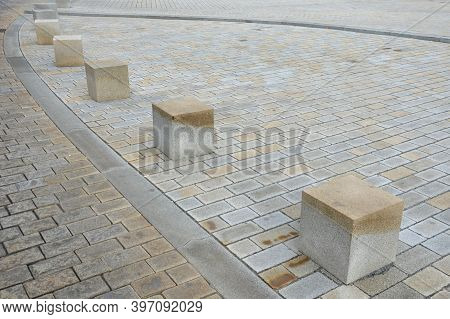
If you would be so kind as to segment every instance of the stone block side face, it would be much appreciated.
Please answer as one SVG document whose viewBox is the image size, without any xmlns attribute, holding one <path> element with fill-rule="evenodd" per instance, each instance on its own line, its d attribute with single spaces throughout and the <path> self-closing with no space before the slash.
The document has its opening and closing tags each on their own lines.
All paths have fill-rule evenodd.
<svg viewBox="0 0 450 319">
<path fill-rule="evenodd" d="M 36 35 L 37 39 L 37 43 L 41 45 L 52 45 L 53 43 L 53 37 L 60 34 L 59 20 L 36 20 L 35 23 Z"/>
<path fill-rule="evenodd" d="M 128 75 L 128 65 L 118 65 L 109 67 L 95 68 L 89 64 L 85 63 L 86 72 L 89 95 L 97 102 L 128 98 L 130 94 L 129 80 Z M 95 61 L 91 63 L 95 66 Z"/>
<path fill-rule="evenodd" d="M 58 14 L 56 10 L 50 9 L 41 9 L 37 10 L 33 10 L 33 19 L 36 20 L 43 20 L 54 19 L 58 19 Z"/>
<path fill-rule="evenodd" d="M 83 66 L 84 64 L 83 50 L 82 41 L 81 37 L 77 37 L 67 38 L 55 36 L 54 39 L 55 65 L 60 67 L 69 66 Z"/>
<path fill-rule="evenodd" d="M 299 223 L 300 245 L 299 250 L 309 257 L 318 264 L 334 275 L 343 282 L 347 282 L 352 240 L 352 236 L 344 228 L 337 224 L 327 216 L 321 213 L 316 209 L 306 203 L 302 203 L 301 210 L 302 210 Z"/>
<path fill-rule="evenodd" d="M 190 158 L 210 153 L 214 151 L 214 128 L 209 125 L 205 127 L 186 124 L 172 118 L 161 112 L 158 108 L 153 107 L 153 128 L 154 146 L 159 149 L 171 159 L 175 160 L 177 159 Z M 213 118 L 213 113 L 211 113 L 211 117 Z"/>
</svg>

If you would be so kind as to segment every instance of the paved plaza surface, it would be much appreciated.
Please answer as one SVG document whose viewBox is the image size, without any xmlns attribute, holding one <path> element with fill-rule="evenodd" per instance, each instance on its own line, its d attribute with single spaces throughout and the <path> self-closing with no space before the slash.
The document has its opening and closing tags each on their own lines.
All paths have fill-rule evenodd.
<svg viewBox="0 0 450 319">
<path fill-rule="evenodd" d="M 380 30 L 413 31 L 424 35 L 449 36 L 449 8 L 443 1 L 374 1 L 366 6 L 357 1 L 272 1 L 137 1 L 79 1 L 69 10 L 75 16 L 59 16 L 64 34 L 82 34 L 85 59 L 113 57 L 129 62 L 131 97 L 125 100 L 97 103 L 88 97 L 84 67 L 60 68 L 54 66 L 53 46 L 37 46 L 34 28 L 28 16 L 19 33 L 21 51 L 36 73 L 73 113 L 112 150 L 156 187 L 191 220 L 228 251 L 231 258 L 244 265 L 279 298 L 448 298 L 450 279 L 450 176 L 449 148 L 450 52 L 448 43 L 334 30 L 250 23 L 77 16 L 76 12 L 162 14 L 286 20 L 351 26 Z M 208 273 L 194 265 L 130 202 L 52 122 L 19 82 L 2 56 L 1 131 L 0 210 L 0 297 L 151 297 L 226 297 Z M 393 266 L 346 286 L 298 250 L 301 190 L 342 174 L 353 174 L 405 200 L 397 259 Z M 172 161 L 153 147 L 151 103 L 183 96 L 195 96 L 214 108 L 217 143 L 214 153 L 190 160 Z M 18 15 L 12 10 L 2 11 L 3 29 Z M 214 258 L 203 261 L 216 267 Z M 153 209 L 164 214 L 164 206 Z"/>
</svg>

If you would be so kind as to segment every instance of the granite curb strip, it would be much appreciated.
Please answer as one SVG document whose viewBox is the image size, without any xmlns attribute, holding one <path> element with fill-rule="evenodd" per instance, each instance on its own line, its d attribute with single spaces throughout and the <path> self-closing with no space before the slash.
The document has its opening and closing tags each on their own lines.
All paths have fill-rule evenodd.
<svg viewBox="0 0 450 319">
<path fill-rule="evenodd" d="M 205 277 L 220 294 L 226 298 L 281 298 L 255 274 L 216 240 L 214 239 L 150 182 L 127 163 L 83 123 L 50 89 L 33 69 L 21 52 L 19 40 L 19 30 L 26 20 L 25 17 L 18 17 L 9 27 L 5 33 L 4 50 L 6 58 L 16 74 L 31 95 L 63 133 L 122 194 L 144 217 L 148 219 L 173 246 Z"/>
<path fill-rule="evenodd" d="M 393 31 L 387 31 L 372 29 L 359 28 L 325 24 L 301 22 L 287 21 L 264 20 L 254 19 L 243 19 L 225 18 L 206 16 L 186 16 L 164 15 L 136 14 L 104 13 L 95 13 L 77 12 L 72 10 L 70 11 L 63 11 L 59 12 L 60 15 L 69 16 L 92 17 L 107 17 L 130 18 L 152 19 L 159 20 L 203 21 L 218 22 L 244 23 L 283 26 L 292 26 L 309 28 L 324 29 L 350 32 L 368 34 L 388 36 L 426 41 L 446 43 L 450 43 L 450 38 L 418 34 Z M 25 11 L 25 13 L 31 13 L 31 11 Z"/>
</svg>

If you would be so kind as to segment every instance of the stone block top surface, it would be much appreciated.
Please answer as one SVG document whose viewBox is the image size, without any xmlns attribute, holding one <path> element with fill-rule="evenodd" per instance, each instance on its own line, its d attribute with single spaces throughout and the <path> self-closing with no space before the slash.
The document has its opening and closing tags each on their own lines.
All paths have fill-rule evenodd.
<svg viewBox="0 0 450 319">
<path fill-rule="evenodd" d="M 403 208 L 404 204 L 403 200 L 362 180 L 352 175 L 347 175 L 334 178 L 318 186 L 305 189 L 302 194 L 302 201 L 317 209 L 322 213 L 327 215 L 334 221 L 342 226 L 352 233 L 364 233 L 385 231 L 399 228 L 401 221 Z"/>
<path fill-rule="evenodd" d="M 214 109 L 193 97 L 182 97 L 184 98 L 173 99 L 162 102 L 153 103 L 153 107 L 163 115 L 170 118 L 175 121 L 194 126 L 209 127 L 213 127 L 214 123 Z"/>
<path fill-rule="evenodd" d="M 85 64 L 89 67 L 93 69 L 101 69 L 113 67 L 126 66 L 128 65 L 128 63 L 121 61 L 117 59 L 100 59 L 98 60 L 94 60 L 86 61 Z"/>
<path fill-rule="evenodd" d="M 81 35 L 57 35 L 59 36 L 54 36 L 54 40 L 57 41 L 81 41 L 82 39 Z"/>
</svg>

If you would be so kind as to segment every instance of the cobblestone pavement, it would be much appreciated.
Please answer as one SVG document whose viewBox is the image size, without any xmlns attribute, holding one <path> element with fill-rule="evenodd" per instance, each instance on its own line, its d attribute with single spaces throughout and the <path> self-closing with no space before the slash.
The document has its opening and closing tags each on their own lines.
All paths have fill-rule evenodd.
<svg viewBox="0 0 450 319">
<path fill-rule="evenodd" d="M 72 10 L 91 12 L 129 12 L 159 14 L 209 16 L 219 17 L 263 19 L 293 21 L 328 24 L 373 29 L 399 31 L 407 30 L 423 34 L 443 36 L 450 36 L 450 5 L 445 5 L 449 1 L 441 0 L 399 0 L 395 1 L 385 0 L 358 1 L 352 0 L 217 0 L 78 0 L 74 2 Z M 432 14 L 432 18 L 427 19 L 416 25 L 415 23 Z M 436 11 L 443 6 L 442 10 Z"/>
<path fill-rule="evenodd" d="M 98 104 L 89 98 L 83 68 L 56 68 L 53 64 L 53 47 L 37 46 L 32 24 L 26 23 L 21 32 L 21 46 L 26 57 L 50 88 L 100 137 L 163 191 L 187 213 L 245 263 L 282 296 L 288 298 L 385 297 L 448 297 L 450 231 L 449 124 L 450 54 L 448 44 L 328 30 L 251 24 L 111 18 L 61 17 L 64 33 L 83 34 L 85 55 L 89 59 L 113 56 L 129 62 L 132 95 L 129 99 Z M 298 224 L 301 190 L 341 174 L 354 174 L 404 199 L 406 203 L 397 261 L 390 269 L 346 286 L 298 251 Z M 151 102 L 192 94 L 214 107 L 218 141 L 215 153 L 191 161 L 172 162 L 152 147 L 152 125 Z"/>
<path fill-rule="evenodd" d="M 2 49 L 0 57 L 0 283 L 0 298 L 137 298 L 141 297 L 164 298 L 186 298 L 219 297 L 202 276 L 129 203 L 63 135 L 40 108 L 18 80 L 4 57 Z M 18 14 L 1 6 L 0 14 L 1 28 L 5 28 Z M 3 49 L 3 31 L 0 35 L 0 45 Z"/>
</svg>

